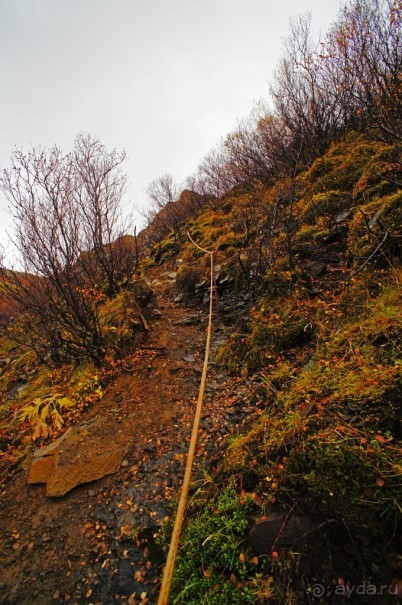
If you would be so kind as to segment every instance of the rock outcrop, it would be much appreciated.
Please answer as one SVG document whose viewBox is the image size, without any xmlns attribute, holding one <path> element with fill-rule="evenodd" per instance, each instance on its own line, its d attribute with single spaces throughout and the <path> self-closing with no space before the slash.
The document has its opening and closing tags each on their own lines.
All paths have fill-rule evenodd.
<svg viewBox="0 0 402 605">
<path fill-rule="evenodd" d="M 105 418 L 98 418 L 77 427 L 70 427 L 59 439 L 35 452 L 29 468 L 28 479 L 29 484 L 46 483 L 46 495 L 52 497 L 62 496 L 78 485 L 96 480 L 113 473 L 119 469 L 127 449 L 121 444 L 105 442 L 98 428 L 103 424 Z"/>
</svg>

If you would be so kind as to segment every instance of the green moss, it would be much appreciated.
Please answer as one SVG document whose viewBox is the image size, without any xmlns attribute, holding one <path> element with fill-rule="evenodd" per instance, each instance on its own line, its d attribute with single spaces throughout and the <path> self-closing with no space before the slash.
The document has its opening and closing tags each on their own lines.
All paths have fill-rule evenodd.
<svg viewBox="0 0 402 605">
<path fill-rule="evenodd" d="M 231 248 L 236 248 L 240 247 L 241 243 L 242 242 L 240 242 L 234 238 L 229 237 L 223 241 L 219 244 L 218 249 L 221 250 L 225 250 Z"/>
<path fill-rule="evenodd" d="M 313 334 L 309 320 L 301 314 L 297 307 L 297 299 L 282 298 L 278 297 L 273 299 L 269 298 L 261 299 L 260 304 L 254 309 L 249 326 L 249 334 L 234 335 L 220 351 L 220 358 L 231 370 L 246 372 L 255 371 L 271 363 L 278 354 L 283 354 L 297 346 L 302 346 L 311 340 Z"/>
<path fill-rule="evenodd" d="M 281 395 L 284 405 L 297 406 L 305 402 L 331 405 L 333 410 L 345 406 L 353 413 L 358 412 L 361 425 L 374 430 L 396 430 L 400 411 L 398 396 L 401 386 L 401 368 L 397 343 L 402 335 L 402 324 L 400 312 L 400 295 L 397 288 L 389 288 L 377 301 L 370 303 L 365 315 L 354 321 L 346 322 L 332 337 L 321 342 L 313 356 L 311 362 L 292 384 L 291 388 Z"/>
<path fill-rule="evenodd" d="M 180 248 L 180 243 L 177 237 L 177 234 L 170 232 L 163 240 L 152 248 L 149 253 L 151 259 L 158 262 L 165 260 L 173 255 L 173 254 L 178 252 Z"/>
<path fill-rule="evenodd" d="M 105 303 L 100 310 L 100 323 L 105 344 L 111 352 L 118 350 L 127 345 L 134 343 L 136 334 L 138 336 L 145 328 L 139 306 L 134 291 L 124 290 L 112 299 L 107 299 Z"/>
<path fill-rule="evenodd" d="M 246 432 L 231 439 L 222 463 L 225 473 L 236 472 L 238 468 L 256 468 L 265 481 L 259 492 L 267 506 L 275 502 L 297 502 L 298 509 L 312 516 L 317 527 L 324 525 L 329 544 L 336 544 L 336 549 L 352 561 L 351 569 L 363 578 L 375 575 L 384 563 L 401 517 L 400 502 L 402 495 L 402 458 L 398 443 L 401 429 L 401 372 L 399 343 L 402 331 L 399 287 L 393 284 L 383 288 L 381 293 L 363 296 L 360 301 L 360 316 L 339 322 L 339 314 L 328 324 L 327 307 L 324 302 L 317 306 L 317 317 L 323 322 L 320 340 L 310 360 L 301 371 L 288 360 L 273 364 L 265 379 L 267 410 Z M 276 577 L 272 589 L 279 589 Z M 334 565 L 329 555 L 328 565 Z M 314 542 L 314 532 L 310 538 Z"/>
<path fill-rule="evenodd" d="M 293 238 L 292 249 L 292 254 L 301 259 L 307 259 L 315 255 L 318 247 L 326 244 L 330 240 L 331 234 L 331 230 L 320 225 L 313 225 L 303 224 L 299 230 L 295 234 Z"/>
<path fill-rule="evenodd" d="M 275 414 L 271 408 L 269 413 L 263 414 L 259 420 L 247 432 L 232 439 L 229 443 L 224 461 L 226 469 L 243 467 L 247 468 L 253 465 L 253 461 L 257 459 L 262 464 L 267 463 L 271 460 L 275 460 L 279 455 L 292 450 L 296 445 L 302 441 L 309 422 L 297 412 L 287 410 L 284 415 L 283 410 L 275 408 Z"/>
<path fill-rule="evenodd" d="M 371 159 L 367 162 L 361 177 L 355 184 L 353 192 L 355 199 L 363 200 L 375 197 L 384 196 L 393 192 L 397 189 L 396 182 L 399 180 L 401 168 L 400 159 L 400 151 L 397 146 L 385 145 L 379 145 L 376 152 Z"/>
<path fill-rule="evenodd" d="M 374 260 L 387 263 L 387 257 L 383 255 L 388 251 L 393 256 L 400 256 L 401 246 L 400 242 L 402 234 L 401 226 L 402 224 L 402 190 L 391 195 L 381 198 L 377 198 L 357 208 L 350 225 L 348 240 L 348 248 L 354 259 L 358 262 L 370 256 L 379 244 L 387 232 L 387 237 Z"/>
<path fill-rule="evenodd" d="M 274 266 L 276 267 L 266 271 L 262 279 L 262 287 L 261 289 L 265 296 L 265 305 L 268 306 L 268 298 L 270 300 L 279 297 L 283 298 L 289 296 L 295 288 L 298 280 L 298 276 L 290 271 L 288 267 L 284 266 L 281 270 L 279 263 Z"/>
<path fill-rule="evenodd" d="M 336 190 L 352 192 L 355 185 L 362 176 L 367 164 L 375 155 L 382 146 L 382 143 L 368 142 L 361 137 L 357 136 L 348 141 L 345 140 L 332 146 L 323 158 L 317 159 L 307 171 L 302 176 L 302 181 L 309 189 L 313 193 L 319 193 L 328 190 Z"/>
<path fill-rule="evenodd" d="M 191 605 L 250 605 L 258 602 L 259 589 L 258 582 L 258 566 L 251 562 L 252 555 L 249 554 L 246 539 L 247 530 L 250 524 L 249 515 L 255 504 L 250 498 L 243 501 L 233 482 L 222 490 L 214 492 L 214 498 L 209 498 L 206 504 L 202 494 L 195 499 L 196 509 L 192 511 L 192 517 L 183 533 L 177 558 L 171 593 L 172 603 Z M 168 541 L 165 534 L 166 546 Z"/>
<path fill-rule="evenodd" d="M 342 529 L 346 528 L 355 543 L 372 547 L 371 557 L 375 559 L 373 551 L 377 551 L 377 558 L 383 557 L 386 544 L 392 539 L 395 528 L 395 514 L 399 512 L 396 504 L 401 494 L 400 482 L 393 468 L 379 450 L 360 446 L 359 440 L 350 443 L 341 436 L 334 435 L 321 437 L 318 435 L 313 439 L 293 448 L 287 460 L 284 487 L 297 497 L 302 493 L 306 506 L 311 506 L 320 518 L 335 520 Z"/>
<path fill-rule="evenodd" d="M 308 223 L 314 223 L 320 217 L 325 216 L 331 219 L 336 214 L 348 207 L 348 203 L 350 199 L 346 194 L 338 190 L 331 190 L 315 194 L 309 202 L 304 207 L 302 214 L 302 219 Z"/>
</svg>

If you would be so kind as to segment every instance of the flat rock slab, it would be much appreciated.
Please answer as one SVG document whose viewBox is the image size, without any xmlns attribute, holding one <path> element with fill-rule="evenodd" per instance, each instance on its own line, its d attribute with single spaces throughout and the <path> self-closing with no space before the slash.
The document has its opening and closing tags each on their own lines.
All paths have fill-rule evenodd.
<svg viewBox="0 0 402 605">
<path fill-rule="evenodd" d="M 78 485 L 99 479 L 115 472 L 119 469 L 127 450 L 127 446 L 123 444 L 105 442 L 104 435 L 97 429 L 105 422 L 106 418 L 97 418 L 89 422 L 76 427 L 71 427 L 58 439 L 47 446 L 36 451 L 30 465 L 28 475 L 28 483 L 32 484 L 41 483 L 46 483 L 46 495 L 50 497 L 62 496 Z"/>
</svg>

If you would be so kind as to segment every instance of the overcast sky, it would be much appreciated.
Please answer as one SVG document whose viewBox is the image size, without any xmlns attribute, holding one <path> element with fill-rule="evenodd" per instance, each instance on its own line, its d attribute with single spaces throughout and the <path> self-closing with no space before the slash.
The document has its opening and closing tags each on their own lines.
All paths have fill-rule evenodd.
<svg viewBox="0 0 402 605">
<path fill-rule="evenodd" d="M 314 29 L 325 32 L 338 13 L 341 0 L 35 0 L 0 0 L 0 63 L 1 83 L 0 106 L 0 168 L 8 167 L 14 146 L 27 148 L 31 145 L 49 146 L 56 144 L 68 151 L 78 132 L 88 132 L 99 137 L 107 147 L 127 150 L 128 158 L 125 164 L 129 185 L 124 202 L 126 209 L 145 204 L 145 188 L 152 179 L 169 171 L 178 182 L 193 172 L 202 156 L 226 133 L 235 127 L 237 119 L 248 115 L 254 101 L 267 95 L 269 83 L 281 52 L 283 38 L 287 35 L 290 17 L 311 11 Z M 11 220 L 6 212 L 7 202 L 0 193 L 0 241 L 5 239 L 5 229 L 10 230 Z"/>
</svg>

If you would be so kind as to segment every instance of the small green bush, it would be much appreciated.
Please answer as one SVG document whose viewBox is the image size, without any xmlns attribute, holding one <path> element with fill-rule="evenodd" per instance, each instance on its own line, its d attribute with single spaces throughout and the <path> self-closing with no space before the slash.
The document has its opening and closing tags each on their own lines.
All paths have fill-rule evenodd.
<svg viewBox="0 0 402 605">
<path fill-rule="evenodd" d="M 171 593 L 172 603 L 187 605 L 251 605 L 258 602 L 258 582 L 252 582 L 253 578 L 258 580 L 258 566 L 248 551 L 246 536 L 250 523 L 249 516 L 255 505 L 251 498 L 242 498 L 233 481 L 215 497 L 209 499 L 206 505 L 200 501 L 200 507 L 190 520 L 183 534 L 177 558 Z M 165 537 L 167 547 L 167 536 Z"/>
</svg>

